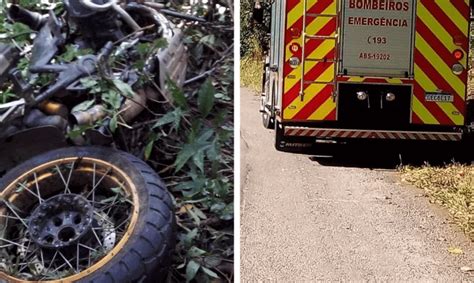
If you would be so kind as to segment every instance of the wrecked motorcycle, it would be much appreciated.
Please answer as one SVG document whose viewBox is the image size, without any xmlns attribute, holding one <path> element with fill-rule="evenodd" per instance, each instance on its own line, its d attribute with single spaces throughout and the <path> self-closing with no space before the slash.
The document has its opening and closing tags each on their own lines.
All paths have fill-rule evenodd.
<svg viewBox="0 0 474 283">
<path fill-rule="evenodd" d="M 128 126 L 147 106 L 149 102 L 165 96 L 171 87 L 181 86 L 185 80 L 187 56 L 181 31 L 169 20 L 167 15 L 180 17 L 179 13 L 165 9 L 164 5 L 156 2 L 104 0 L 63 0 L 59 7 L 44 14 L 28 10 L 17 5 L 10 5 L 7 12 L 10 22 L 23 24 L 30 28 L 31 47 L 17 45 L 14 39 L 0 43 L 0 91 L 11 93 L 11 99 L 0 105 L 0 172 L 6 172 L 0 181 L 0 278 L 9 282 L 41 281 L 134 282 L 161 281 L 166 275 L 174 244 L 174 217 L 172 200 L 159 176 L 143 161 L 127 153 L 112 149 L 117 128 Z"/>
</svg>

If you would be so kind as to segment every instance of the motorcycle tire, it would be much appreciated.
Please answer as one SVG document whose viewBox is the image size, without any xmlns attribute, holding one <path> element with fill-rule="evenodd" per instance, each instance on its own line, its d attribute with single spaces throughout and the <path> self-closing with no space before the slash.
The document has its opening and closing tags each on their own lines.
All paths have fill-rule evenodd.
<svg viewBox="0 0 474 283">
<path fill-rule="evenodd" d="M 127 153 L 100 147 L 70 147 L 52 151 L 39 155 L 9 171 L 0 181 L 0 263 L 0 281 L 15 282 L 41 281 L 48 282 L 160 282 L 165 280 L 175 244 L 175 219 L 172 199 L 158 175 L 143 161 Z"/>
</svg>

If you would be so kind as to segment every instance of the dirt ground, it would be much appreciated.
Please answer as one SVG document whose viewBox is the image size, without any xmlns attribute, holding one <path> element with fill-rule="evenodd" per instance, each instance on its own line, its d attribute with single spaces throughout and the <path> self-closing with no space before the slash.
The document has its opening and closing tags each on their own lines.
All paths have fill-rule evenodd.
<svg viewBox="0 0 474 283">
<path fill-rule="evenodd" d="M 401 182 L 400 177 L 394 168 L 362 165 L 356 165 L 350 160 L 334 162 L 308 155 L 301 155 L 278 152 L 274 149 L 273 131 L 264 129 L 258 111 L 258 97 L 244 88 L 241 92 L 241 155 L 241 274 L 242 282 L 273 281 L 284 282 L 321 281 L 403 281 L 474 282 L 474 272 L 462 272 L 461 267 L 474 267 L 474 245 L 451 221 L 447 213 L 423 197 L 422 191 Z M 456 256 L 447 251 L 452 247 L 460 248 L 464 253 Z M 367 155 L 371 155 L 369 147 Z"/>
</svg>

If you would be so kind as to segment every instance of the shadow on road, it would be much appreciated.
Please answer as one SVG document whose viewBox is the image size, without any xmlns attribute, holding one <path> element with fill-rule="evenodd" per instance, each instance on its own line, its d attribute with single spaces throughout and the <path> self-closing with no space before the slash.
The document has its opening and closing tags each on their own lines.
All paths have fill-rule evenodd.
<svg viewBox="0 0 474 283">
<path fill-rule="evenodd" d="M 471 164 L 474 159 L 473 155 L 474 149 L 466 143 L 428 142 L 386 141 L 365 141 L 348 144 L 319 144 L 307 154 L 313 155 L 310 159 L 324 166 L 351 167 L 381 169 L 393 169 L 401 165 L 422 165 L 426 163 L 436 166 L 454 162 L 467 164 Z"/>
</svg>

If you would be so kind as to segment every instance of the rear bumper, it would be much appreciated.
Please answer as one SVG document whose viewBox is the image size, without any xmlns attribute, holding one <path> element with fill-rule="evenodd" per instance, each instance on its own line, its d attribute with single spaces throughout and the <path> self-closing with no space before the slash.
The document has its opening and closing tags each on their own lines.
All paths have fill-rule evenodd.
<svg viewBox="0 0 474 283">
<path fill-rule="evenodd" d="M 462 132 L 437 132 L 415 131 L 396 131 L 374 130 L 336 129 L 292 126 L 284 126 L 284 137 L 296 137 L 320 139 L 374 139 L 397 140 L 415 140 L 438 141 L 461 141 L 463 136 Z"/>
</svg>

